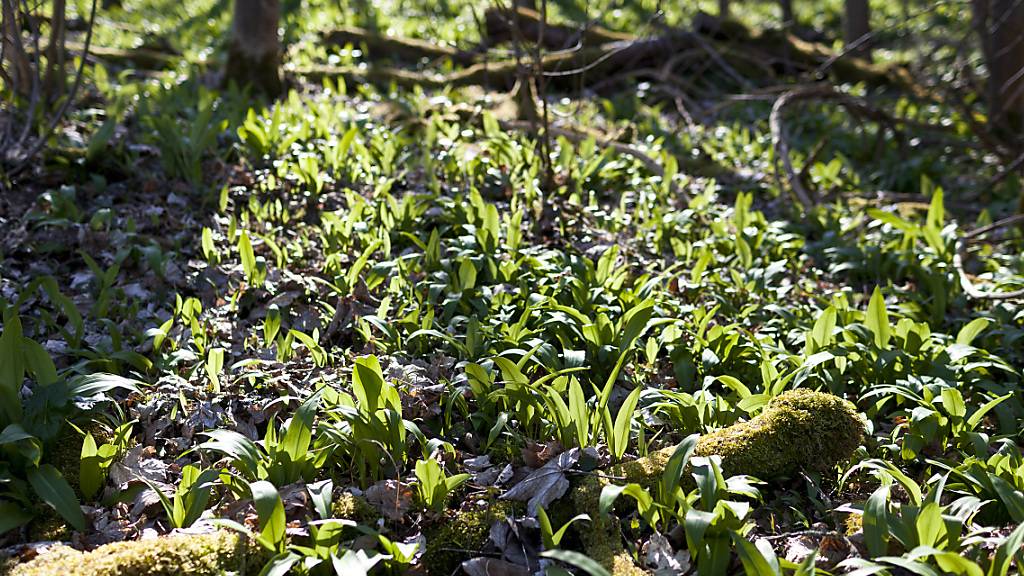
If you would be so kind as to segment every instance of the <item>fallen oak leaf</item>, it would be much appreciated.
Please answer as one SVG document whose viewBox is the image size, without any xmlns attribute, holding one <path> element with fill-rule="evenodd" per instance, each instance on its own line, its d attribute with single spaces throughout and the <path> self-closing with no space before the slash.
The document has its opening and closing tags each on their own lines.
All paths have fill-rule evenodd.
<svg viewBox="0 0 1024 576">
<path fill-rule="evenodd" d="M 564 495 L 571 485 L 565 473 L 579 461 L 581 452 L 577 447 L 566 452 L 563 452 L 540 468 L 534 471 L 500 497 L 504 500 L 527 501 L 527 512 L 530 517 L 535 517 L 538 506 L 546 508 L 553 502 Z"/>
</svg>

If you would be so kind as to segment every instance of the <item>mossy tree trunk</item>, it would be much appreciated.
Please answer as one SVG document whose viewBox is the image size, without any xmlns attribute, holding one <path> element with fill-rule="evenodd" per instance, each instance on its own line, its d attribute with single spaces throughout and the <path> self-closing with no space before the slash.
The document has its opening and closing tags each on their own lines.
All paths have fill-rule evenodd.
<svg viewBox="0 0 1024 576">
<path fill-rule="evenodd" d="M 224 79 L 225 83 L 235 82 L 239 87 L 247 87 L 270 96 L 276 96 L 281 93 L 283 86 L 280 74 L 281 47 L 278 32 L 280 13 L 279 0 L 235 0 L 232 27 L 232 33 Z"/>
<path fill-rule="evenodd" d="M 972 0 L 974 26 L 979 38 L 989 75 L 986 93 L 991 125 L 1002 135 L 1011 139 L 1019 139 L 1024 126 L 1024 3 L 1017 0 Z"/>
<path fill-rule="evenodd" d="M 870 23 L 870 11 L 869 0 L 847 0 L 845 6 L 844 29 L 844 41 L 851 54 L 860 57 L 871 60 L 871 53 L 869 36 L 871 32 Z"/>
</svg>

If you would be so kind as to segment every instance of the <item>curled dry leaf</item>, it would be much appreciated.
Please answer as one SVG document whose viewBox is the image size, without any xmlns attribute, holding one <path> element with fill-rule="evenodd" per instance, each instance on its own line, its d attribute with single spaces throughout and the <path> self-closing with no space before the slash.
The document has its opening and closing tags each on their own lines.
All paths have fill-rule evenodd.
<svg viewBox="0 0 1024 576">
<path fill-rule="evenodd" d="M 365 494 L 366 500 L 388 519 L 397 521 L 403 518 L 413 503 L 413 491 L 409 485 L 393 480 L 384 480 L 376 483 L 366 490 Z"/>
<path fill-rule="evenodd" d="M 500 498 L 527 502 L 527 512 L 530 517 L 535 516 L 538 507 L 546 508 L 553 502 L 565 494 L 570 484 L 566 474 L 579 460 L 581 452 L 577 447 L 565 452 L 563 452 L 540 468 L 534 471 L 504 494 Z"/>
</svg>

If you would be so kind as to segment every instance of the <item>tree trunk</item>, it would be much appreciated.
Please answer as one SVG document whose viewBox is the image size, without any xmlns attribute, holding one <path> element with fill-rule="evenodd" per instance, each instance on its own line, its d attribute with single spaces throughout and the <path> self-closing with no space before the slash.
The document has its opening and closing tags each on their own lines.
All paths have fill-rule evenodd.
<svg viewBox="0 0 1024 576">
<path fill-rule="evenodd" d="M 278 29 L 280 12 L 279 0 L 235 0 L 232 28 L 232 35 L 224 77 L 225 83 L 234 82 L 241 87 L 248 87 L 271 96 L 279 96 L 283 87 L 279 70 L 281 51 Z"/>
<path fill-rule="evenodd" d="M 66 0 L 53 0 L 53 11 L 50 21 L 51 28 L 49 43 L 46 54 L 47 68 L 44 86 L 46 95 L 49 100 L 54 101 L 64 95 L 66 81 L 65 68 Z"/>
<path fill-rule="evenodd" d="M 780 0 L 780 6 L 782 14 L 782 20 L 784 25 L 789 26 L 793 26 L 796 24 L 793 9 L 792 0 Z"/>
<path fill-rule="evenodd" d="M 724 20 L 730 16 L 730 0 L 718 0 L 718 17 Z"/>
<path fill-rule="evenodd" d="M 974 8 L 973 23 L 981 42 L 983 54 L 989 74 L 986 93 L 989 110 L 990 123 L 1000 133 L 1011 138 L 1019 138 L 1024 125 L 1024 4 L 1016 0 L 973 0 L 972 4 Z"/>
<path fill-rule="evenodd" d="M 9 83 L 12 92 L 26 97 L 31 93 L 32 79 L 32 69 L 26 52 L 22 43 L 21 30 L 18 19 L 18 0 L 0 0 L 2 4 L 2 22 L 1 22 L 3 62 L 0 71 L 5 82 Z"/>
<path fill-rule="evenodd" d="M 845 10 L 844 33 L 845 43 L 850 54 L 870 60 L 871 56 L 870 43 L 870 15 L 869 0 L 846 0 Z"/>
</svg>

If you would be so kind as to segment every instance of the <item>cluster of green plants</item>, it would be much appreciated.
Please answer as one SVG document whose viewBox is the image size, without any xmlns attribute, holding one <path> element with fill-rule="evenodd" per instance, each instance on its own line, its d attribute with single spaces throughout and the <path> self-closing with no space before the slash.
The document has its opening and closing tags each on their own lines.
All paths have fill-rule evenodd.
<svg viewBox="0 0 1024 576">
<path fill-rule="evenodd" d="M 528 453 L 578 450 L 593 459 L 564 472 L 574 485 L 601 467 L 679 446 L 652 486 L 612 477 L 592 511 L 537 508 L 527 536 L 544 559 L 597 576 L 609 569 L 586 557 L 581 535 L 602 521 L 639 543 L 672 536 L 698 574 L 937 573 L 1000 576 L 1021 569 L 1024 540 L 1024 396 L 1021 391 L 1023 317 L 1018 302 L 976 302 L 963 293 L 955 262 L 964 228 L 991 222 L 1003 199 L 979 214 L 954 214 L 947 153 L 926 151 L 903 165 L 864 150 L 878 128 L 852 127 L 831 105 L 811 106 L 791 124 L 798 147 L 821 151 L 793 161 L 826 200 L 796 217 L 769 172 L 775 162 L 766 104 L 751 103 L 687 131 L 666 125 L 666 103 L 638 93 L 549 102 L 553 115 L 633 134 L 664 172 L 590 139 L 553 138 L 548 151 L 533 136 L 506 130 L 477 93 L 374 89 L 333 80 L 301 88 L 264 107 L 242 91 L 213 92 L 196 79 L 206 56 L 187 44 L 179 67 L 143 81 L 89 67 L 89 80 L 105 103 L 101 122 L 88 123 L 86 153 L 73 182 L 43 193 L 25 218 L 38 258 L 78 270 L 37 275 L 0 306 L 0 534 L 12 534 L 44 518 L 47 505 L 79 533 L 90 529 L 80 503 L 111 506 L 110 469 L 149 434 L 135 401 L 157 407 L 173 429 L 202 404 L 236 416 L 241 398 L 265 415 L 254 433 L 226 416 L 198 428 L 185 449 L 159 439 L 162 459 L 175 462 L 170 487 L 144 478 L 164 511 L 155 526 L 169 531 L 211 521 L 255 541 L 264 574 L 399 573 L 424 561 L 432 532 L 482 500 L 489 504 L 509 486 L 479 486 L 466 461 L 479 458 L 522 472 Z M 699 436 L 759 417 L 774 399 L 797 388 L 848 398 L 865 419 L 867 433 L 850 462 L 781 480 L 728 469 L 719 455 L 693 455 Z M 454 1 L 429 9 L 402 3 L 306 3 L 283 18 L 292 62 L 360 63 L 360 47 L 309 47 L 310 22 L 352 24 L 465 45 L 476 40 L 471 2 Z M 117 14 L 163 33 L 210 38 L 225 24 L 209 0 L 190 0 L 170 9 L 160 0 L 125 0 Z M 1009 231 L 1003 243 L 974 248 L 972 276 L 996 290 L 1024 284 L 1019 232 Z M 827 566 L 822 552 L 787 561 L 780 543 L 823 522 L 833 534 L 863 538 L 862 557 Z M 697 7 L 640 2 L 629 11 L 600 2 L 590 7 L 611 26 L 639 30 L 663 9 L 666 23 L 684 22 Z M 343 502 L 383 484 L 410 498 L 366 515 L 340 513 Z M 100 161 L 129 173 L 144 165 L 151 173 L 128 181 L 144 200 L 118 197 L 116 174 L 91 173 Z M 878 187 L 916 194 L 927 201 L 887 205 L 847 197 Z M 836 22 L 839 2 L 801 6 L 803 22 Z M 901 102 L 909 118 L 948 114 L 955 133 L 965 122 L 954 113 Z M 128 46 L 129 33 L 113 27 L 97 30 L 100 43 Z M 774 17 L 775 2 L 755 2 L 745 18 Z M 72 466 L 55 457 L 68 434 L 76 439 Z M 558 2 L 552 16 L 590 20 L 570 3 Z M 693 158 L 712 167 L 715 178 L 690 173 Z M 139 208 L 155 197 L 168 200 L 163 213 Z M 296 489 L 309 505 L 297 512 L 290 506 Z M 627 555 L 641 565 L 644 550 L 626 544 Z M 884 6 L 881 19 L 899 18 L 899 6 Z M 459 551 L 461 561 L 486 551 Z"/>
</svg>

